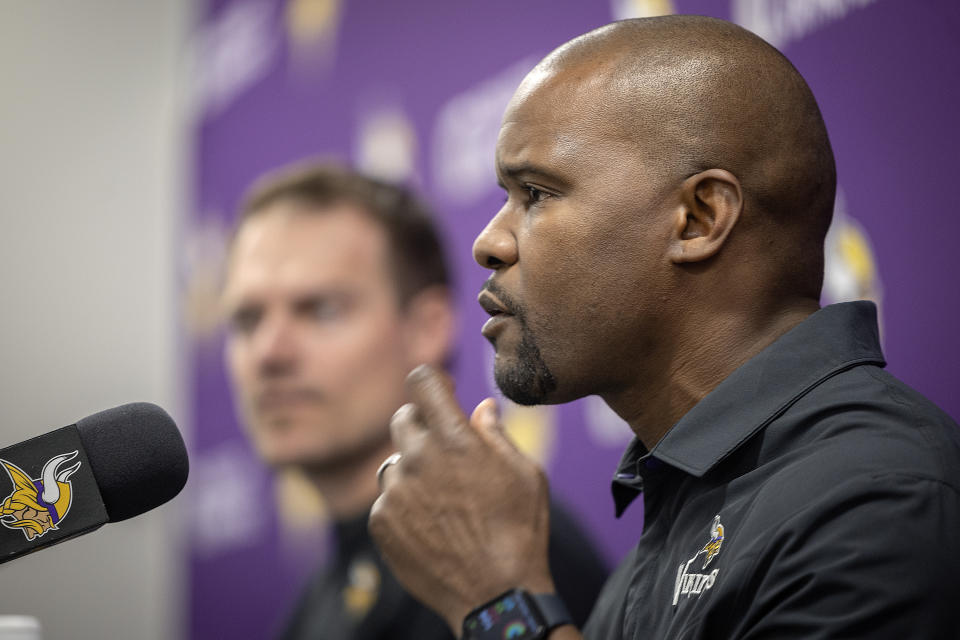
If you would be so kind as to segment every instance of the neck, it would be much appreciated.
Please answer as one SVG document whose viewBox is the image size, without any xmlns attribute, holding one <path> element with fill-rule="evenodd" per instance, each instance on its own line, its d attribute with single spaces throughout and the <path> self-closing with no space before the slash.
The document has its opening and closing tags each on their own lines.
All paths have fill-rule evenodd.
<svg viewBox="0 0 960 640">
<path fill-rule="evenodd" d="M 793 305 L 782 306 L 775 312 L 760 316 L 735 312 L 727 314 L 712 312 L 701 317 L 699 322 L 685 322 L 689 335 L 672 343 L 678 347 L 662 359 L 662 364 L 654 374 L 619 393 L 604 395 L 604 399 L 631 427 L 635 434 L 648 450 L 653 448 L 677 421 L 736 369 L 759 353 L 782 335 L 801 322 L 818 308 L 817 301 L 803 301 Z"/>
<path fill-rule="evenodd" d="M 348 464 L 318 468 L 305 468 L 304 472 L 321 494 L 333 519 L 339 521 L 349 520 L 368 511 L 380 493 L 376 472 L 383 460 L 395 450 L 389 438 L 383 445 L 372 450 L 369 455 L 353 460 Z"/>
</svg>

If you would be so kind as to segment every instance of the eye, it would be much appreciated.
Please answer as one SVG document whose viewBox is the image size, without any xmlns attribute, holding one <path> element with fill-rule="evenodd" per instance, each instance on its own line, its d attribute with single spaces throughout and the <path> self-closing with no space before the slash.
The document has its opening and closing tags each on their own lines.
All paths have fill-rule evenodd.
<svg viewBox="0 0 960 640">
<path fill-rule="evenodd" d="M 346 301 L 337 297 L 331 296 L 324 296 L 314 298 L 304 299 L 297 304 L 297 313 L 302 317 L 308 318 L 315 322 L 325 322 L 338 319 L 344 313 L 346 306 Z"/>
<path fill-rule="evenodd" d="M 527 202 L 528 206 L 538 204 L 551 196 L 551 194 L 533 185 L 528 184 L 523 186 L 524 191 L 527 193 Z"/>
<path fill-rule="evenodd" d="M 262 311 L 259 307 L 248 306 L 238 308 L 230 314 L 228 321 L 228 328 L 232 333 L 247 335 L 251 334 L 256 328 L 259 323 L 262 316 Z"/>
</svg>

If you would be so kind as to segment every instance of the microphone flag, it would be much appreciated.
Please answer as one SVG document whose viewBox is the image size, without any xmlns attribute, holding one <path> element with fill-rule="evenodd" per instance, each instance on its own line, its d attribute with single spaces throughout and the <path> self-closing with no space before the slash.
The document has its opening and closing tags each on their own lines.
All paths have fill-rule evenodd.
<svg viewBox="0 0 960 640">
<path fill-rule="evenodd" d="M 70 425 L 0 450 L 0 531 L 0 563 L 41 548 L 93 531 L 109 521 L 108 514 L 88 460 L 76 425 Z"/>
</svg>

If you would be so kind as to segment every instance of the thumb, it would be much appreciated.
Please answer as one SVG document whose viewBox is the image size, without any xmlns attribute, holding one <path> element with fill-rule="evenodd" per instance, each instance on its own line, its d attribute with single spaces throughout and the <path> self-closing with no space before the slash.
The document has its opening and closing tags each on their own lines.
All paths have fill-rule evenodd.
<svg viewBox="0 0 960 640">
<path fill-rule="evenodd" d="M 470 423 L 473 428 L 481 432 L 493 435 L 504 436 L 505 433 L 499 419 L 499 412 L 496 400 L 492 397 L 488 397 L 479 403 L 473 411 L 470 418 Z"/>
<path fill-rule="evenodd" d="M 470 425 L 484 441 L 501 451 L 526 458 L 514 442 L 500 418 L 500 409 L 496 401 L 492 398 L 487 398 L 479 403 L 470 416 Z"/>
<path fill-rule="evenodd" d="M 493 445 L 500 450 L 520 454 L 519 450 L 508 433 L 500 418 L 498 403 L 494 398 L 488 397 L 479 403 L 472 413 L 470 419 L 470 425 L 486 442 Z"/>
</svg>

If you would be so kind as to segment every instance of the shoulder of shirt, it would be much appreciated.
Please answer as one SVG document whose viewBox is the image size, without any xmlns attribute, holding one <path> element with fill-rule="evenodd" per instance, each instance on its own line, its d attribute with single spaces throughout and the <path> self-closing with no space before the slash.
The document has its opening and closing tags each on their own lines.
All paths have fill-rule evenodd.
<svg viewBox="0 0 960 640">
<path fill-rule="evenodd" d="M 840 479 L 859 474 L 905 474 L 937 481 L 960 491 L 960 427 L 948 416 L 923 396 L 885 371 L 876 366 L 860 366 L 841 373 L 812 390 L 766 428 L 759 444 L 758 461 L 781 467 L 781 473 L 790 474 L 792 470 Z"/>
<path fill-rule="evenodd" d="M 759 482 L 751 510 L 760 521 L 771 525 L 788 520 L 796 513 L 811 508 L 830 509 L 830 503 L 853 499 L 858 492 L 865 499 L 902 498 L 910 493 L 942 493 L 956 500 L 960 497 L 960 428 L 944 413 L 923 396 L 878 367 L 862 366 L 846 371 L 814 389 L 762 432 L 753 445 L 729 462 L 735 466 L 742 464 L 746 473 Z"/>
</svg>

